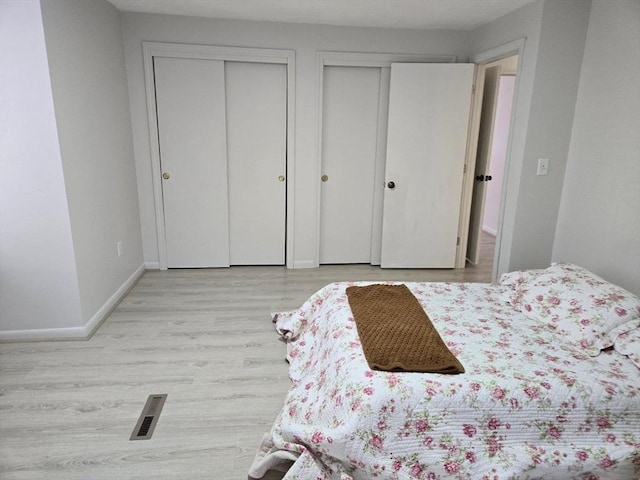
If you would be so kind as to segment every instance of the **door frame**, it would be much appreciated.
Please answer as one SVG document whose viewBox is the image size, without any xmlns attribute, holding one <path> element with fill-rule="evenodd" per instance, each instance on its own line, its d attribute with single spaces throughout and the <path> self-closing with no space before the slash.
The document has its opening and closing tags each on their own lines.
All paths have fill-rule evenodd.
<svg viewBox="0 0 640 480">
<path fill-rule="evenodd" d="M 511 160 L 514 125 L 517 114 L 520 81 L 524 62 L 523 59 L 526 36 L 492 49 L 482 52 L 471 57 L 470 61 L 477 65 L 471 121 L 470 122 L 463 186 L 459 231 L 459 243 L 456 264 L 456 268 L 465 268 L 469 225 L 475 175 L 475 166 L 477 151 L 481 109 L 482 109 L 482 94 L 484 86 L 484 75 L 487 65 L 508 57 L 515 55 L 519 56 L 517 68 L 506 155 L 499 213 L 498 228 L 494 250 L 494 257 L 492 273 L 492 281 L 496 281 L 502 259 L 500 254 L 502 243 L 506 193 L 511 165 Z"/>
<path fill-rule="evenodd" d="M 316 193 L 315 197 L 316 201 L 316 230 L 315 235 L 316 243 L 314 264 L 309 267 L 319 267 L 320 249 L 321 205 L 322 145 L 323 132 L 324 72 L 324 66 L 366 67 L 381 68 L 386 67 L 390 68 L 392 63 L 455 63 L 457 58 L 455 55 L 372 53 L 363 53 L 332 51 L 319 51 L 316 55 L 316 64 L 317 72 L 316 76 L 317 96 L 316 170 L 315 183 Z M 383 175 L 384 171 L 379 173 Z"/>
<path fill-rule="evenodd" d="M 286 152 L 286 251 L 285 255 L 287 268 L 293 268 L 294 222 L 295 134 L 295 50 L 235 47 L 151 42 L 143 42 L 143 55 L 148 124 L 149 130 L 153 188 L 159 261 L 160 270 L 168 269 L 167 258 L 166 233 L 162 192 L 161 168 L 153 64 L 154 57 L 163 57 L 261 63 L 283 64 L 287 67 L 286 82 L 287 99 Z"/>
</svg>

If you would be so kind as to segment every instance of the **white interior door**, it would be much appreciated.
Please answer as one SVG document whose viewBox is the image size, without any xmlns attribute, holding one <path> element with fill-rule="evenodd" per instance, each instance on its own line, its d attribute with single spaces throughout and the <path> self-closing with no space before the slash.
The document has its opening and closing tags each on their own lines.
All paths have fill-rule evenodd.
<svg viewBox="0 0 640 480">
<path fill-rule="evenodd" d="M 470 217 L 469 234 L 467 248 L 467 257 L 471 263 L 477 264 L 479 260 L 479 253 L 487 183 L 486 177 L 489 173 L 490 162 L 493 139 L 493 130 L 497 99 L 498 85 L 501 67 L 499 65 L 485 69 L 483 93 L 476 160 L 474 175 L 474 184 Z"/>
<path fill-rule="evenodd" d="M 162 190 L 168 267 L 217 267 L 229 265 L 228 211 L 224 65 L 222 61 L 154 57 L 154 68 L 160 155 L 162 174 Z"/>
<path fill-rule="evenodd" d="M 392 64 L 391 75 L 386 164 L 382 243 L 381 266 L 389 268 L 453 268 L 455 264 L 463 173 L 469 121 L 474 69 L 473 64 Z"/>
<path fill-rule="evenodd" d="M 320 263 L 370 263 L 372 259 L 372 240 L 375 216 L 381 216 L 381 212 L 374 213 L 376 192 L 375 177 L 379 157 L 384 159 L 384 152 L 379 152 L 378 139 L 382 68 L 325 66 L 323 82 L 322 169 L 320 223 Z M 387 90 L 383 88 L 382 96 L 387 97 Z M 382 190 L 381 181 L 377 189 Z"/>
<path fill-rule="evenodd" d="M 257 265 L 264 264 L 281 265 L 285 263 L 286 199 L 286 123 L 287 113 L 286 66 L 281 64 L 225 62 L 227 121 L 228 179 L 229 199 L 229 231 L 230 265 Z"/>
</svg>

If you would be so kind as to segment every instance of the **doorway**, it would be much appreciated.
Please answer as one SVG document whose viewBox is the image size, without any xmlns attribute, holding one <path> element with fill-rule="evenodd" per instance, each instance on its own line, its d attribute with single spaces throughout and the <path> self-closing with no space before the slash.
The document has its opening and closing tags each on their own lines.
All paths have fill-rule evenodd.
<svg viewBox="0 0 640 480">
<path fill-rule="evenodd" d="M 483 76 L 482 105 L 481 109 L 477 149 L 473 179 L 473 189 L 466 255 L 467 262 L 475 266 L 484 265 L 493 267 L 496 239 L 499 235 L 500 223 L 500 213 L 505 171 L 516 86 L 518 63 L 518 55 L 512 55 L 479 66 L 479 75 Z"/>
</svg>

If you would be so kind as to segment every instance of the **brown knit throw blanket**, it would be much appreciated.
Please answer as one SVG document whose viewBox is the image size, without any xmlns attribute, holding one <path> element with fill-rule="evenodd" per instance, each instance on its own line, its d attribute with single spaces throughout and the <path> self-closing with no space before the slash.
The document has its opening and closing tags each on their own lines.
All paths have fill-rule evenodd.
<svg viewBox="0 0 640 480">
<path fill-rule="evenodd" d="M 376 370 L 422 372 L 447 374 L 464 373 L 464 368 L 447 347 L 420 304 L 406 285 L 383 285 L 377 284 L 360 287 L 347 287 L 346 293 L 353 314 L 364 353 L 370 368 Z"/>
</svg>

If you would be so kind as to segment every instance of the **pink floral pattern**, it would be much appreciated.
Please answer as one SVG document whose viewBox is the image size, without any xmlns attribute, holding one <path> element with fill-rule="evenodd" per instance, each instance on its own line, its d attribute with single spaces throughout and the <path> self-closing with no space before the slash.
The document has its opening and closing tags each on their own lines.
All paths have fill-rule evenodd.
<svg viewBox="0 0 640 480">
<path fill-rule="evenodd" d="M 298 311 L 276 315 L 276 329 L 286 340 L 292 386 L 267 442 L 271 448 L 260 462 L 268 462 L 270 457 L 292 452 L 298 457 L 284 478 L 289 480 L 370 479 L 517 479 L 560 478 L 575 479 L 640 478 L 640 371 L 628 358 L 611 349 L 594 358 L 583 354 L 546 327 L 515 310 L 507 301 L 511 288 L 485 284 L 407 283 L 448 346 L 465 367 L 466 373 L 458 375 L 383 372 L 370 370 L 365 360 L 344 289 L 354 283 L 335 283 L 315 293 Z"/>
<path fill-rule="evenodd" d="M 640 369 L 640 328 L 636 328 L 618 336 L 614 344 L 614 349 L 621 354 L 628 356 L 635 364 Z"/>
<path fill-rule="evenodd" d="M 623 289 L 604 280 L 586 269 L 572 264 L 555 263 L 544 270 L 535 270 L 509 273 L 502 276 L 500 281 L 502 285 L 511 287 L 510 302 L 528 316 L 545 324 L 554 331 L 572 341 L 575 347 L 592 356 L 598 355 L 602 349 L 611 347 L 618 335 L 640 325 L 640 298 Z"/>
</svg>

